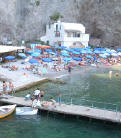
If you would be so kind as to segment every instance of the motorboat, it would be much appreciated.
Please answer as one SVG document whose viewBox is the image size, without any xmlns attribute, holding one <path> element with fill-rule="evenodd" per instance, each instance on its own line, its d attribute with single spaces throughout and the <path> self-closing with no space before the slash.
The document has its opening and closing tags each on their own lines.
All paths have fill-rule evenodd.
<svg viewBox="0 0 121 138">
<path fill-rule="evenodd" d="M 4 118 L 10 115 L 15 111 L 16 107 L 16 105 L 8 105 L 6 106 L 1 106 L 0 109 L 0 118 Z"/>
<path fill-rule="evenodd" d="M 36 115 L 38 111 L 38 109 L 30 107 L 17 107 L 16 110 L 16 115 Z"/>
</svg>

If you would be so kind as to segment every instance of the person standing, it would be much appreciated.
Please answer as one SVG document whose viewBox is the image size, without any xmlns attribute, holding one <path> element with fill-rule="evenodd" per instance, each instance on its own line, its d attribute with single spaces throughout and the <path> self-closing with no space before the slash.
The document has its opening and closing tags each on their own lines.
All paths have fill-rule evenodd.
<svg viewBox="0 0 121 138">
<path fill-rule="evenodd" d="M 41 91 L 40 94 L 40 100 L 43 101 L 44 101 L 44 91 Z"/>
<path fill-rule="evenodd" d="M 7 84 L 4 80 L 3 83 L 3 94 L 7 94 Z"/>
<path fill-rule="evenodd" d="M 68 68 L 68 72 L 71 73 L 72 67 L 71 69 L 71 65 L 69 65 Z"/>
<path fill-rule="evenodd" d="M 13 92 L 14 94 L 15 92 L 14 86 L 11 80 L 9 83 L 9 89 L 13 96 Z"/>
<path fill-rule="evenodd" d="M 62 94 L 60 92 L 58 96 L 58 102 L 60 106 L 61 104 L 61 100 Z"/>
</svg>

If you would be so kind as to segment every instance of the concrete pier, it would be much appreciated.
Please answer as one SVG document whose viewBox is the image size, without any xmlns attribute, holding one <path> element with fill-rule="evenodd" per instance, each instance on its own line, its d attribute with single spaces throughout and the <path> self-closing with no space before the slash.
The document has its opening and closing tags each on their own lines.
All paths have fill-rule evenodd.
<svg viewBox="0 0 121 138">
<path fill-rule="evenodd" d="M 119 112 L 110 111 L 101 109 L 93 108 L 84 106 L 76 105 L 70 105 L 62 104 L 60 107 L 57 103 L 57 105 L 55 108 L 53 105 L 49 105 L 51 106 L 44 108 L 46 107 L 36 107 L 40 110 L 42 110 L 46 111 L 59 113 L 63 114 L 79 116 L 82 116 L 95 119 L 103 120 L 112 122 L 117 123 L 121 123 L 121 113 Z M 32 102 L 33 101 L 29 100 L 26 101 L 24 97 L 20 97 L 8 96 L 4 96 L 0 98 L 0 101 L 1 103 L 16 104 L 19 106 L 31 106 Z"/>
</svg>

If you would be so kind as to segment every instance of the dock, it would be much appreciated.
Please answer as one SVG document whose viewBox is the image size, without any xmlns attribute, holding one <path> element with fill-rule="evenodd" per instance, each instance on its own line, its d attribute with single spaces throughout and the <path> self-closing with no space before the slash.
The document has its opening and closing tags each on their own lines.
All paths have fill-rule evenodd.
<svg viewBox="0 0 121 138">
<path fill-rule="evenodd" d="M 121 123 L 121 113 L 119 112 L 112 111 L 100 109 L 88 107 L 87 106 L 73 105 L 62 104 L 61 106 L 58 105 L 55 107 L 52 105 L 48 107 L 44 108 L 46 107 L 36 107 L 40 110 L 43 110 L 49 112 L 53 112 L 66 115 L 70 115 L 81 116 L 94 119 L 107 121 L 115 123 Z M 7 96 L 8 97 L 4 96 L 5 97 L 1 97 L 0 100 L 1 103 L 14 104 L 16 104 L 18 106 L 31 106 L 32 102 L 31 100 L 25 100 L 25 98 L 23 97 Z"/>
</svg>

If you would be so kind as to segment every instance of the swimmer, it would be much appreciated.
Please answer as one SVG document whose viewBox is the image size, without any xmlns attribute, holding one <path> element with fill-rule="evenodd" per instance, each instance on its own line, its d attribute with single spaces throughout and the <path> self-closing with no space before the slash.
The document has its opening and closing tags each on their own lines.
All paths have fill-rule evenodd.
<svg viewBox="0 0 121 138">
<path fill-rule="evenodd" d="M 115 74 L 117 78 L 118 76 L 119 78 L 119 73 L 118 72 Z"/>
<path fill-rule="evenodd" d="M 112 75 L 112 71 L 109 71 L 109 77 L 111 81 Z"/>
</svg>

